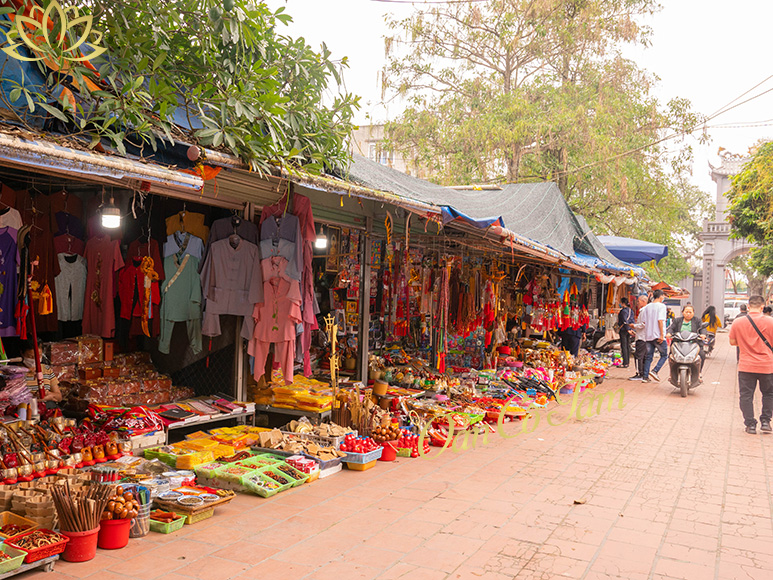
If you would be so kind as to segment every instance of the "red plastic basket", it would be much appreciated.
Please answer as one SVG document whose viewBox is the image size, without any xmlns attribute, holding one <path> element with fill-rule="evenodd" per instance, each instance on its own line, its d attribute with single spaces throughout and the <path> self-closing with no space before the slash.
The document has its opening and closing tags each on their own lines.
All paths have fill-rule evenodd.
<svg viewBox="0 0 773 580">
<path fill-rule="evenodd" d="M 6 542 L 7 546 L 26 552 L 25 563 L 31 563 L 64 552 L 67 543 L 70 539 L 45 528 L 42 528 L 37 530 L 33 530 L 15 537 L 12 542 Z M 24 537 L 36 532 L 42 531 L 62 538 L 58 542 L 37 548 L 31 549 L 26 549 L 18 546 L 17 542 Z"/>
</svg>

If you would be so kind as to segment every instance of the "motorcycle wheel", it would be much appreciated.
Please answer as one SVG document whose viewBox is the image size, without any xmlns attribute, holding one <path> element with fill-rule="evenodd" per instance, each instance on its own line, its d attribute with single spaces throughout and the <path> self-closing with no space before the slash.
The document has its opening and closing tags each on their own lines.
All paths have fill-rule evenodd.
<svg viewBox="0 0 773 580">
<path fill-rule="evenodd" d="M 679 386 L 681 397 L 687 397 L 688 392 L 687 369 L 681 369 L 679 376 Z"/>
</svg>

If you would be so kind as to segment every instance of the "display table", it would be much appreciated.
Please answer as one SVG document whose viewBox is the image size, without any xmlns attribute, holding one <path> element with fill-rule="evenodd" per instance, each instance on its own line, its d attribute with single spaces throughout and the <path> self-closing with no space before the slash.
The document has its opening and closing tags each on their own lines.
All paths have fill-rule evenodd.
<svg viewBox="0 0 773 580">
<path fill-rule="evenodd" d="M 239 413 L 221 414 L 208 419 L 204 419 L 193 421 L 181 421 L 169 424 L 165 429 L 165 444 L 169 444 L 169 435 L 170 431 L 180 429 L 193 427 L 198 428 L 199 425 L 215 423 L 235 419 L 244 420 L 246 423 L 246 419 L 250 417 L 252 418 L 252 425 L 255 426 L 255 411 L 244 411 Z"/>
<path fill-rule="evenodd" d="M 317 425 L 326 420 L 330 420 L 332 411 L 330 410 L 319 413 L 320 412 L 307 411 L 292 409 L 282 408 L 264 405 L 256 405 L 256 410 L 269 415 L 287 415 L 299 417 L 308 417 L 312 424 Z"/>
</svg>

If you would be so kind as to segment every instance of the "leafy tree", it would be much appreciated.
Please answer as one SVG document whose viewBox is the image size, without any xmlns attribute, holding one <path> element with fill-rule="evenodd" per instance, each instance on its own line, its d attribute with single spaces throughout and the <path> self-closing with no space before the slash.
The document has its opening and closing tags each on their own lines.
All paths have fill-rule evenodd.
<svg viewBox="0 0 773 580">
<path fill-rule="evenodd" d="M 694 235 L 708 200 L 684 178 L 690 159 L 689 147 L 673 156 L 659 142 L 668 132 L 689 133 L 700 120 L 684 99 L 674 99 L 664 107 L 649 91 L 656 79 L 619 55 L 623 43 L 649 43 L 649 30 L 639 24 L 639 17 L 657 11 L 658 5 L 652 0 L 493 0 L 483 3 L 458 3 L 417 11 L 406 19 L 388 23 L 396 34 L 386 42 L 392 56 L 385 77 L 390 88 L 408 99 L 408 109 L 387 128 L 391 145 L 444 184 L 479 182 L 555 180 L 573 209 L 587 218 L 594 230 L 670 244 L 672 251 L 687 237 L 692 238 L 687 245 L 696 246 Z M 678 256 L 669 260 L 673 276 L 688 271 L 685 261 Z"/>
<path fill-rule="evenodd" d="M 731 189 L 725 194 L 729 200 L 728 217 L 732 227 L 732 237 L 746 239 L 761 246 L 769 244 L 773 239 L 773 141 L 761 144 L 752 151 L 752 157 L 740 173 L 733 177 Z"/>
<path fill-rule="evenodd" d="M 107 50 L 90 63 L 72 61 L 72 48 L 87 31 L 83 22 L 72 25 L 76 14 L 71 7 L 55 23 L 54 32 L 65 30 L 69 38 L 62 44 L 40 44 L 35 52 L 47 58 L 37 63 L 44 82 L 35 84 L 28 78 L 0 98 L 15 120 L 32 129 L 43 128 L 90 139 L 94 148 L 105 138 L 122 153 L 126 142 L 156 150 L 158 139 L 190 141 L 236 154 L 259 170 L 268 170 L 272 164 L 303 164 L 309 170 L 320 171 L 324 163 L 344 162 L 349 158 L 345 141 L 351 129 L 351 118 L 359 98 L 340 92 L 327 105 L 323 97 L 332 84 L 338 83 L 347 59 L 335 62 L 324 44 L 320 53 L 311 49 L 303 39 L 293 39 L 278 32 L 290 19 L 282 7 L 272 12 L 264 2 L 244 0 L 174 0 L 170 2 L 143 2 L 139 0 L 89 0 L 78 12 L 93 16 L 94 28 L 103 31 L 102 44 Z M 2 22 L 11 42 L 20 39 L 11 23 Z M 51 0 L 37 0 L 45 7 Z"/>
<path fill-rule="evenodd" d="M 733 177 L 731 189 L 725 194 L 729 198 L 728 220 L 731 224 L 731 238 L 744 238 L 757 245 L 750 253 L 746 262 L 749 279 L 750 292 L 763 294 L 767 287 L 766 281 L 773 275 L 773 219 L 773 142 L 763 142 L 751 149 L 751 158 L 740 173 Z"/>
</svg>

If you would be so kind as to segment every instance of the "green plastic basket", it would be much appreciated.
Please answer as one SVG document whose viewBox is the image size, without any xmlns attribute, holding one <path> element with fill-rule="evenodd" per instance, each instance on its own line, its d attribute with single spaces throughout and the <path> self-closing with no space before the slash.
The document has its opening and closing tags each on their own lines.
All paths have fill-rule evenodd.
<svg viewBox="0 0 773 580">
<path fill-rule="evenodd" d="M 280 491 L 283 491 L 295 485 L 295 479 L 286 474 L 279 471 L 274 467 L 267 467 L 258 471 L 265 477 L 269 477 L 271 479 L 268 473 L 272 473 L 282 478 L 288 482 L 286 484 L 282 484 L 278 481 L 281 487 Z"/>
<path fill-rule="evenodd" d="M 186 516 L 181 516 L 169 523 L 160 522 L 150 519 L 150 530 L 158 533 L 167 534 L 180 530 L 185 525 Z"/>
<path fill-rule="evenodd" d="M 0 550 L 12 558 L 4 561 L 0 564 L 0 574 L 4 574 L 15 570 L 21 566 L 26 555 L 26 552 L 11 547 L 5 544 L 0 545 Z"/>
<path fill-rule="evenodd" d="M 214 472 L 214 477 L 224 481 L 241 485 L 246 481 L 247 477 L 258 469 L 238 466 L 229 464 L 222 467 Z M 229 470 L 238 469 L 244 472 L 239 474 L 229 473 Z"/>
<path fill-rule="evenodd" d="M 256 478 L 261 481 L 274 481 L 259 472 L 254 472 L 251 476 L 245 479 L 244 486 L 245 489 L 250 492 L 265 498 L 271 497 L 282 491 L 288 489 L 292 484 L 278 487 L 274 489 L 267 489 L 258 485 L 255 485 L 251 479 Z"/>
<path fill-rule="evenodd" d="M 273 468 L 274 471 L 278 471 L 282 476 L 290 476 L 287 478 L 295 481 L 290 483 L 292 487 L 300 486 L 308 480 L 309 474 L 304 473 L 290 465 L 285 463 L 281 464 L 276 464 Z"/>
</svg>

